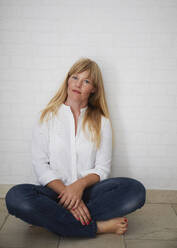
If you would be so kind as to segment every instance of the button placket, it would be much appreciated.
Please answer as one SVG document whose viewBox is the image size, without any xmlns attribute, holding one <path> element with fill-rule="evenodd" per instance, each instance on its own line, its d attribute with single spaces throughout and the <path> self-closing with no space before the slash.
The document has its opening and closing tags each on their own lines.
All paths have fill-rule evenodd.
<svg viewBox="0 0 177 248">
<path fill-rule="evenodd" d="M 76 143 L 75 128 L 75 123 L 74 118 L 72 113 L 71 112 L 72 118 L 71 116 L 72 120 L 72 138 L 71 136 L 72 146 L 71 144 L 72 148 L 72 162 L 73 160 L 72 167 L 72 173 L 73 177 L 72 181 L 78 180 L 77 179 L 77 163 L 76 158 L 77 160 L 76 155 Z M 77 133 L 76 134 L 77 136 Z"/>
<path fill-rule="evenodd" d="M 80 131 L 80 124 L 81 112 L 78 118 L 77 125 L 77 130 L 75 138 L 75 142 L 77 142 L 79 133 Z"/>
<path fill-rule="evenodd" d="M 75 138 L 75 147 L 76 157 L 76 161 L 77 175 L 78 177 L 78 166 L 77 168 L 78 160 L 78 148 L 77 150 L 78 146 L 78 141 L 80 132 L 81 124 L 81 120 L 80 122 L 81 117 L 81 113 L 78 118 L 77 126 L 77 130 Z"/>
</svg>

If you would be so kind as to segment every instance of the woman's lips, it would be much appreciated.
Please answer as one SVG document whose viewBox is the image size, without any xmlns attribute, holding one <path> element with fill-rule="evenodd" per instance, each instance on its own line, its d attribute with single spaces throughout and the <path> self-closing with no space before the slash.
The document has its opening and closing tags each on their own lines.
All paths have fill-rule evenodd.
<svg viewBox="0 0 177 248">
<path fill-rule="evenodd" d="M 82 94 L 78 91 L 76 90 L 72 90 L 75 92 L 79 94 Z"/>
</svg>

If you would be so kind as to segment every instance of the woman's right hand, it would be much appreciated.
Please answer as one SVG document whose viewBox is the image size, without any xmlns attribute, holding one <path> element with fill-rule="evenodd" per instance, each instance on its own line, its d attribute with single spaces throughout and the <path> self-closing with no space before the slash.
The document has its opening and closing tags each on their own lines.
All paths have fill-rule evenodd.
<svg viewBox="0 0 177 248">
<path fill-rule="evenodd" d="M 88 209 L 83 200 L 82 199 L 79 203 L 78 207 L 73 210 L 74 209 L 69 210 L 77 220 L 81 221 L 81 222 L 84 226 L 84 222 L 86 226 L 87 225 L 89 224 L 91 220 L 91 216 Z"/>
</svg>

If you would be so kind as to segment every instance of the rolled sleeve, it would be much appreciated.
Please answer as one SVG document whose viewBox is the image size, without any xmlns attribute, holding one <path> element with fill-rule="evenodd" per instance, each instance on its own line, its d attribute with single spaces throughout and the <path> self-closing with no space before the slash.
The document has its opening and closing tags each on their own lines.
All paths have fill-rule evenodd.
<svg viewBox="0 0 177 248">
<path fill-rule="evenodd" d="M 100 177 L 100 181 L 101 181 L 108 178 L 109 172 L 106 173 L 105 171 L 99 168 L 97 169 L 94 168 L 94 169 L 85 170 L 85 171 L 81 173 L 82 177 L 87 176 L 89 174 L 96 174 Z"/>
<path fill-rule="evenodd" d="M 49 151 L 48 147 L 49 145 L 48 130 L 48 126 L 46 122 L 42 123 L 41 125 L 36 121 L 33 127 L 32 132 L 32 166 L 34 170 L 36 176 L 39 183 L 40 184 L 44 186 L 51 181 L 57 179 L 59 179 L 55 171 L 50 168 Z"/>
</svg>

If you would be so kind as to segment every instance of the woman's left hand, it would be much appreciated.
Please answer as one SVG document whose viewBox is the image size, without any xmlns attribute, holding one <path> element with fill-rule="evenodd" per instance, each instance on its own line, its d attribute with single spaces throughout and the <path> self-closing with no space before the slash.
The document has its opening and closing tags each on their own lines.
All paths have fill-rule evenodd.
<svg viewBox="0 0 177 248">
<path fill-rule="evenodd" d="M 59 203 L 63 205 L 63 207 L 64 207 L 69 210 L 75 208 L 73 209 L 77 208 L 78 204 L 79 204 L 83 194 L 84 189 L 85 189 L 83 185 L 80 181 L 77 181 L 69 185 L 65 186 L 65 188 L 61 192 L 58 197 L 60 199 Z"/>
</svg>

